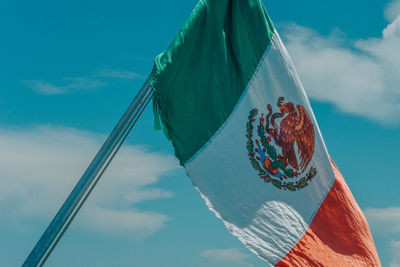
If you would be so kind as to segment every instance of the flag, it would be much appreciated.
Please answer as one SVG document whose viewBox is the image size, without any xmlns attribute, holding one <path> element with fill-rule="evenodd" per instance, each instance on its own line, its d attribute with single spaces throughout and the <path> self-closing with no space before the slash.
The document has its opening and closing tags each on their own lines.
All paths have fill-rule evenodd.
<svg viewBox="0 0 400 267">
<path fill-rule="evenodd" d="M 272 266 L 380 266 L 379 258 L 366 220 L 339 171 L 330 158 L 311 107 L 291 60 L 260 0 L 201 0 L 167 50 L 156 58 L 153 70 L 147 81 L 154 90 L 153 106 L 156 119 L 156 127 L 162 127 L 174 146 L 176 156 L 184 167 L 194 186 L 200 193 L 208 207 L 247 248 Z"/>
</svg>

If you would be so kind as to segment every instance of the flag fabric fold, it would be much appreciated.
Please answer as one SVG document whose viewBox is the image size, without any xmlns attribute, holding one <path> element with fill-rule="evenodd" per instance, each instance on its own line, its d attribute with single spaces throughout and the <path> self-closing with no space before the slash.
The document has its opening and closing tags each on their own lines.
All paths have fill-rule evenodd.
<svg viewBox="0 0 400 267">
<path fill-rule="evenodd" d="M 218 0 L 220 1 L 200 1 L 168 49 L 156 58 L 154 68 L 148 80 L 154 91 L 154 101 L 166 131 L 174 146 L 176 155 L 182 165 L 207 142 L 226 120 L 232 111 L 253 75 L 255 70 L 269 43 L 274 29 L 272 23 L 259 2 Z"/>
<path fill-rule="evenodd" d="M 330 159 L 311 107 L 292 62 L 261 2 L 256 0 L 200 0 L 193 12 L 168 49 L 156 58 L 154 68 L 147 82 L 154 88 L 154 110 L 173 146 L 177 157 L 208 206 L 233 234 L 250 250 L 271 265 L 282 266 L 380 266 L 379 260 L 368 225 L 363 215 L 340 173 Z"/>
</svg>

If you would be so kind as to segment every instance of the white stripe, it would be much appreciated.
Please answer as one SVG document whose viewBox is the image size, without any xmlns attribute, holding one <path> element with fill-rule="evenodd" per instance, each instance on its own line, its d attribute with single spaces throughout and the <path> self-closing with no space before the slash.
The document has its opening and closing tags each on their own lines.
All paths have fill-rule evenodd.
<svg viewBox="0 0 400 267">
<path fill-rule="evenodd" d="M 228 230 L 257 255 L 272 265 L 280 261 L 303 236 L 311 221 L 334 181 L 335 177 L 328 154 L 313 113 L 306 95 L 291 61 L 276 31 L 271 42 L 246 90 L 229 118 L 213 137 L 185 166 L 194 186 L 200 191 L 208 206 L 224 223 Z M 286 101 L 302 105 L 307 111 L 314 125 L 315 139 L 314 157 L 308 166 L 316 167 L 317 175 L 307 187 L 295 192 L 279 190 L 270 183 L 265 183 L 251 166 L 246 148 L 246 124 L 249 112 L 252 108 L 256 108 L 265 114 L 267 105 L 275 106 L 274 110 L 277 110 L 276 103 L 279 96 L 284 96 Z M 256 135 L 258 122 L 256 120 L 254 134 Z"/>
</svg>

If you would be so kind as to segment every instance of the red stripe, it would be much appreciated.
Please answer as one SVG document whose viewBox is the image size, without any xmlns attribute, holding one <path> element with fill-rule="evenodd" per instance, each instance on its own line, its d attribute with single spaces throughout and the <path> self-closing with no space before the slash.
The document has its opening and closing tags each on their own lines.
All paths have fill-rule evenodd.
<svg viewBox="0 0 400 267">
<path fill-rule="evenodd" d="M 332 161 L 336 176 L 336 180 L 316 214 L 309 228 L 303 237 L 295 246 L 276 266 L 381 266 L 379 259 L 368 224 L 361 210 L 355 200 L 343 177 L 335 165 Z"/>
</svg>

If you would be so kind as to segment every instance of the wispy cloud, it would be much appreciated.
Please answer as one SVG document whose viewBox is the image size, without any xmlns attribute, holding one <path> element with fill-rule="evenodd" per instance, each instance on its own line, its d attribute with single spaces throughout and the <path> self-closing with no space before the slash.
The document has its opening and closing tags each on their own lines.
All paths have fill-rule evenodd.
<svg viewBox="0 0 400 267">
<path fill-rule="evenodd" d="M 86 90 L 105 86 L 109 83 L 101 80 L 106 78 L 121 79 L 145 79 L 145 77 L 140 74 L 131 71 L 120 69 L 115 69 L 106 67 L 98 70 L 93 76 L 93 78 L 75 77 L 70 77 L 64 78 L 57 82 L 53 82 L 46 80 L 25 80 L 24 83 L 36 92 L 40 94 L 49 95 L 58 95 L 70 93 L 75 91 Z"/>
<path fill-rule="evenodd" d="M 400 241 L 392 241 L 391 244 L 391 248 L 393 256 L 393 257 L 390 263 L 390 267 L 400 267 Z"/>
<path fill-rule="evenodd" d="M 254 265 L 245 262 L 244 260 L 250 256 L 241 252 L 238 248 L 233 248 L 229 249 L 212 249 L 206 250 L 200 253 L 201 256 L 207 258 L 220 261 L 230 261 L 230 262 L 238 264 L 242 266 L 252 266 Z"/>
<path fill-rule="evenodd" d="M 384 234 L 390 233 L 388 234 L 400 233 L 400 207 L 390 207 L 386 208 L 368 208 L 364 210 L 365 216 L 367 217 L 368 221 L 372 228 L 376 228 L 380 230 L 379 233 Z"/>
<path fill-rule="evenodd" d="M 140 211 L 136 209 L 122 210 L 113 209 L 100 207 L 95 205 L 89 205 L 82 214 L 80 219 L 78 218 L 77 223 L 92 231 L 97 231 L 102 234 L 120 237 L 126 237 L 133 238 L 131 237 L 141 238 L 146 237 L 156 232 L 165 226 L 165 223 L 173 219 L 161 213 L 146 211 Z M 151 199 L 157 199 L 156 195 Z"/>
<path fill-rule="evenodd" d="M 375 235 L 379 235 L 384 237 L 390 245 L 389 249 L 392 254 L 392 260 L 390 263 L 390 267 L 400 267 L 400 241 L 395 241 L 396 237 L 398 238 L 400 231 L 400 207 L 390 207 L 386 208 L 368 208 L 363 211 L 367 219 L 372 231 Z"/>
<path fill-rule="evenodd" d="M 104 86 L 108 84 L 107 83 L 97 80 L 87 78 L 76 77 L 72 78 L 65 78 L 57 85 L 51 82 L 43 80 L 27 80 L 23 82 L 28 86 L 36 92 L 40 94 L 49 95 L 57 95 L 69 93 L 73 91 L 82 90 L 86 90 Z"/>
<path fill-rule="evenodd" d="M 386 6 L 384 14 L 386 19 L 390 22 L 395 20 L 396 18 L 400 13 L 400 0 L 395 0 L 391 2 Z"/>
<path fill-rule="evenodd" d="M 288 50 L 292 57 L 308 95 L 315 100 L 332 103 L 342 111 L 374 119 L 386 123 L 400 123 L 400 54 L 397 50 L 400 46 L 400 17 L 396 17 L 382 32 L 382 36 L 378 38 L 370 38 L 354 42 L 345 39 L 342 35 L 334 33 L 327 37 L 322 36 L 312 29 L 292 24 L 284 26 L 284 34 Z M 400 1 L 396 1 L 392 8 L 386 9 L 397 13 L 396 8 Z"/>
<path fill-rule="evenodd" d="M 21 130 L 12 130 L 0 129 L 0 215 L 0 225 L 8 231 L 29 231 L 39 222 L 48 221 L 55 213 L 82 173 L 99 147 L 104 137 L 92 133 L 69 128 L 45 127 L 36 127 L 31 129 Z M 111 165 L 76 219 L 75 226 L 109 235 L 122 235 L 132 237 L 143 237 L 151 234 L 163 227 L 171 218 L 167 215 L 146 210 L 141 210 L 131 205 L 144 201 L 172 197 L 173 193 L 153 186 L 161 176 L 179 167 L 176 161 L 172 156 L 155 153 L 151 153 L 140 147 L 130 146 L 124 146 Z"/>
<path fill-rule="evenodd" d="M 144 79 L 145 77 L 140 74 L 131 71 L 119 69 L 105 68 L 103 68 L 98 71 L 98 75 L 102 77 L 112 78 L 123 79 Z"/>
</svg>

